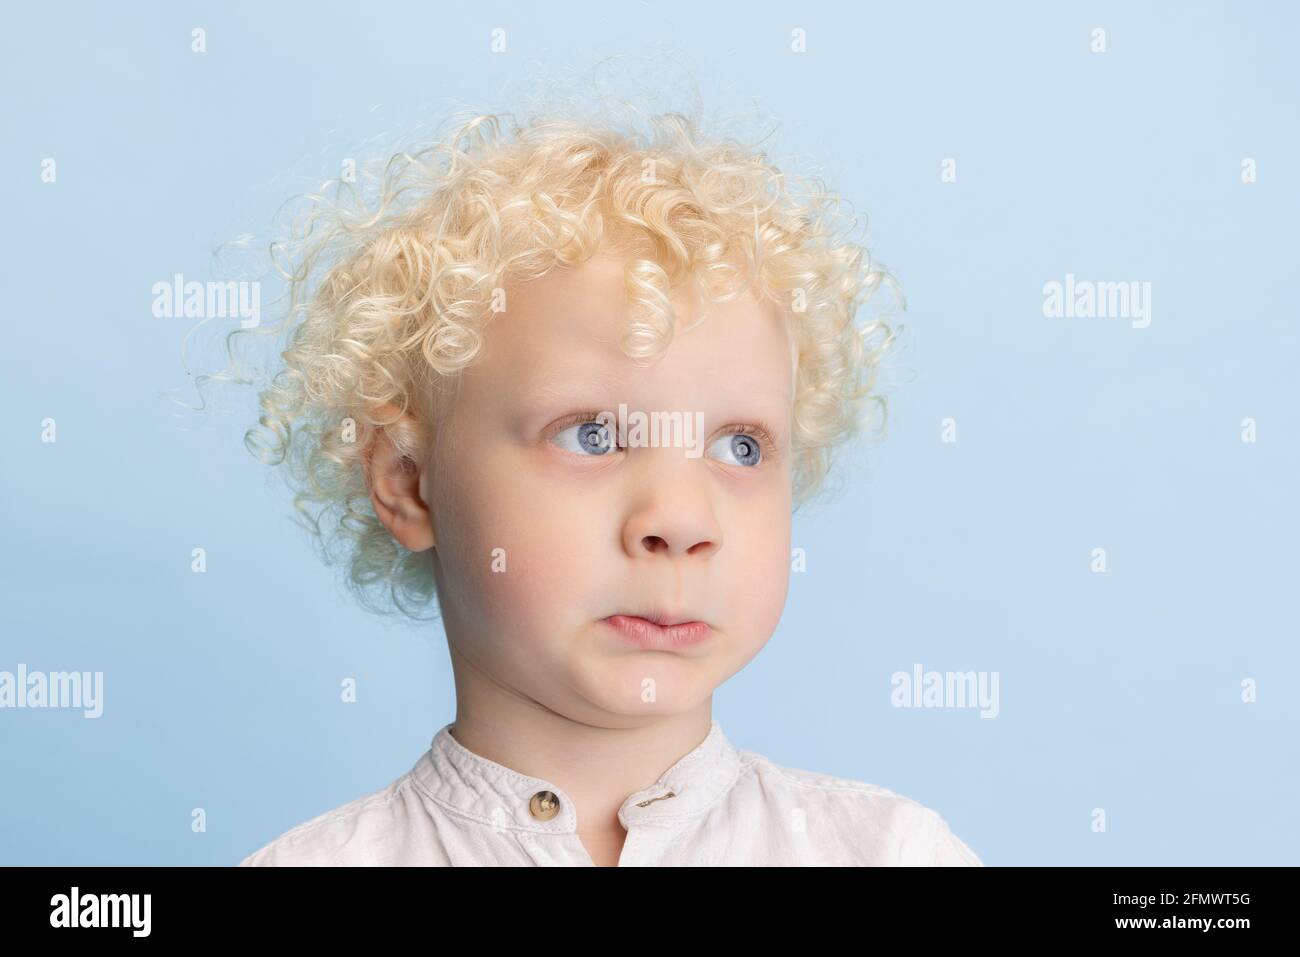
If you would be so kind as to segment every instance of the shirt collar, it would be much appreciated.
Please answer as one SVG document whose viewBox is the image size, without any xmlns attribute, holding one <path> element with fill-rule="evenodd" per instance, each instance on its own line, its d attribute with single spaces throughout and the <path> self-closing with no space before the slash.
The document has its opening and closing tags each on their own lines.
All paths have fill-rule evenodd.
<svg viewBox="0 0 1300 957">
<path fill-rule="evenodd" d="M 430 747 L 411 770 L 417 786 L 434 801 L 484 823 L 543 833 L 573 833 L 578 829 L 574 805 L 565 792 L 549 780 L 523 775 L 467 749 L 451 735 L 452 721 L 436 731 Z M 626 829 L 632 822 L 653 821 L 664 823 L 699 815 L 715 803 L 737 780 L 741 765 L 740 754 L 714 719 L 706 738 L 664 772 L 655 783 L 628 796 L 620 808 L 619 819 Z"/>
</svg>

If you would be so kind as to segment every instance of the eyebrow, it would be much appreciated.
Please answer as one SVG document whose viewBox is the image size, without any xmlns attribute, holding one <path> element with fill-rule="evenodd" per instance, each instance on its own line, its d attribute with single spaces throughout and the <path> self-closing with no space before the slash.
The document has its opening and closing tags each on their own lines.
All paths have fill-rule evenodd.
<svg viewBox="0 0 1300 957">
<path fill-rule="evenodd" d="M 570 399 L 580 392 L 589 389 L 603 389 L 622 384 L 623 377 L 609 372 L 585 371 L 580 383 L 566 370 L 558 372 L 551 373 L 534 383 L 522 393 L 525 399 L 532 401 Z"/>
<path fill-rule="evenodd" d="M 530 403 L 538 403 L 542 401 L 577 401 L 579 397 L 589 392 L 599 392 L 622 386 L 625 381 L 624 376 L 607 372 L 590 372 L 583 374 L 587 377 L 578 385 L 573 377 L 560 373 L 554 373 L 534 384 L 528 385 L 522 393 L 523 398 Z M 792 402 L 793 396 L 786 388 L 765 383 L 761 384 L 752 383 L 735 390 L 734 395 L 740 397 L 755 394 L 775 396 L 786 403 Z"/>
</svg>

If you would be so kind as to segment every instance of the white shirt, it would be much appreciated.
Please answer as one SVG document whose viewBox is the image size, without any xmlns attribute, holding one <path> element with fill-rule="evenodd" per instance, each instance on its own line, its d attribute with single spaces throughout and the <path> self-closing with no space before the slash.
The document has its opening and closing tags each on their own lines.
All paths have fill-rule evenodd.
<svg viewBox="0 0 1300 957">
<path fill-rule="evenodd" d="M 907 798 L 871 784 L 779 766 L 755 752 L 735 749 L 715 719 L 705 740 L 663 773 L 655 784 L 629 795 L 617 814 L 627 833 L 618 866 L 864 866 L 897 865 L 984 866 L 936 812 Z M 578 836 L 575 808 L 565 793 L 551 782 L 514 771 L 468 750 L 450 734 L 451 722 L 436 733 L 430 747 L 408 771 L 386 787 L 298 825 L 241 861 L 240 866 L 308 865 L 451 866 L 595 866 Z"/>
</svg>

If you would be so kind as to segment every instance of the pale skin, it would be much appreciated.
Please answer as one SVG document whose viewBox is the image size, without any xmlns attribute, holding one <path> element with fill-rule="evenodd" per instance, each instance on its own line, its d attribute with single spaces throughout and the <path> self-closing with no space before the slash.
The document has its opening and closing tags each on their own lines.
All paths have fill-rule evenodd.
<svg viewBox="0 0 1300 957">
<path fill-rule="evenodd" d="M 369 480 L 376 514 L 396 539 L 413 552 L 430 551 L 458 696 L 453 735 L 466 748 L 518 772 L 555 782 L 575 805 L 580 840 L 596 865 L 617 865 L 627 836 L 617 812 L 632 793 L 647 787 L 709 734 L 713 690 L 758 654 L 778 624 L 790 582 L 793 344 L 777 308 L 752 296 L 711 304 L 686 287 L 672 298 L 679 319 L 674 339 L 657 363 L 641 368 L 617 346 L 628 319 L 622 255 L 607 249 L 578 268 L 554 270 L 539 280 L 507 289 L 508 309 L 487 323 L 483 352 L 465 372 L 436 447 L 444 459 L 436 473 L 431 460 L 406 467 L 382 431 L 371 449 Z M 573 449 L 585 412 L 617 411 L 621 402 L 630 410 L 704 413 L 703 455 L 690 458 L 682 447 L 622 447 L 601 454 Z M 601 619 L 647 607 L 682 612 L 713 627 L 705 643 L 670 652 L 634 647 Z M 773 428 L 758 465 L 728 454 L 730 436 L 762 420 Z M 687 329 L 708 308 L 704 322 Z"/>
</svg>

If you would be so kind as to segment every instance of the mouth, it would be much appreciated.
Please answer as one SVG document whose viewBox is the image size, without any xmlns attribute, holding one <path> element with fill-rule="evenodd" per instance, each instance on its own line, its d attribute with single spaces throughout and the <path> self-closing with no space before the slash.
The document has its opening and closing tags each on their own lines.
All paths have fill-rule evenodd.
<svg viewBox="0 0 1300 957">
<path fill-rule="evenodd" d="M 626 640 L 639 647 L 654 650 L 670 650 L 697 644 L 704 641 L 713 633 L 708 623 L 700 620 L 689 620 L 682 616 L 650 611 L 637 614 L 616 614 L 602 620 L 612 627 Z"/>
</svg>

